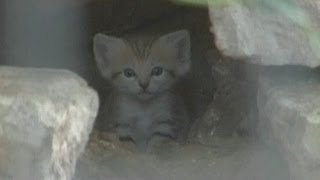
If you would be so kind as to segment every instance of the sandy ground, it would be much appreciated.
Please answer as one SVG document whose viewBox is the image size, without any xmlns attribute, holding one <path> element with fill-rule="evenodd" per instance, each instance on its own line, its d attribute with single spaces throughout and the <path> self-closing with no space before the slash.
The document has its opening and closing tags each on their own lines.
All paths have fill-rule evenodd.
<svg viewBox="0 0 320 180">
<path fill-rule="evenodd" d="M 163 145 L 148 153 L 140 153 L 136 151 L 133 145 L 118 142 L 108 135 L 96 133 L 94 133 L 90 142 L 85 152 L 79 160 L 77 166 L 75 180 L 103 180 L 107 179 L 118 180 L 172 180 L 192 180 L 196 179 L 203 180 L 211 179 L 224 180 L 289 180 L 289 175 L 287 166 L 277 152 L 259 143 L 249 139 L 236 137 L 225 139 L 219 139 L 210 146 L 191 143 L 183 145 L 179 145 L 174 143 Z"/>
</svg>

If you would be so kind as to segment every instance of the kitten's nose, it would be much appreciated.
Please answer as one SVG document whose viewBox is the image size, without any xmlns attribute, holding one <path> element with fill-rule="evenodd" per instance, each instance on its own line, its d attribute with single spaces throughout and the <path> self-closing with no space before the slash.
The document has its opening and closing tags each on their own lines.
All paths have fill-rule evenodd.
<svg viewBox="0 0 320 180">
<path fill-rule="evenodd" d="M 149 82 L 140 82 L 139 85 L 143 90 L 147 90 L 145 89 L 149 86 Z"/>
</svg>

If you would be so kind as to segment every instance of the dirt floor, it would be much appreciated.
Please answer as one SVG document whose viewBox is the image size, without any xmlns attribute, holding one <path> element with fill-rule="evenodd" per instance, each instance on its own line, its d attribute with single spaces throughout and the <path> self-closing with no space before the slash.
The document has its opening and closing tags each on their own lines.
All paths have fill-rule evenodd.
<svg viewBox="0 0 320 180">
<path fill-rule="evenodd" d="M 107 179 L 118 180 L 161 180 L 192 180 L 196 179 L 203 180 L 211 179 L 222 180 L 289 180 L 288 168 L 277 152 L 269 148 L 258 142 L 245 138 L 234 137 L 217 139 L 214 145 L 208 146 L 190 143 L 183 145 L 174 144 L 174 143 L 162 145 L 152 152 L 146 153 L 141 153 L 137 152 L 132 144 L 128 144 L 118 143 L 115 138 L 104 133 L 94 133 L 86 151 L 78 161 L 75 178 L 77 180 L 103 180 Z"/>
</svg>

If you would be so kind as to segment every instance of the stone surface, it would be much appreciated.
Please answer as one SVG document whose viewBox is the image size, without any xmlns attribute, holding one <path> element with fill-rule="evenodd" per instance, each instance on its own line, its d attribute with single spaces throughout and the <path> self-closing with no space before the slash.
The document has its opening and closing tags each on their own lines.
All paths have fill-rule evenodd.
<svg viewBox="0 0 320 180">
<path fill-rule="evenodd" d="M 28 68 L 19 68 L 2 66 L 0 69 L 0 173 L 0 179 L 53 180 L 70 180 L 74 172 L 76 161 L 79 155 L 83 150 L 86 144 L 94 122 L 98 107 L 98 96 L 92 89 L 88 87 L 85 81 L 70 71 L 60 70 Z"/>
<path fill-rule="evenodd" d="M 180 9 L 170 3 L 166 0 L 158 0 L 154 1 L 146 0 L 134 0 L 136 1 L 128 0 L 92 0 L 87 5 L 90 27 L 94 29 L 94 33 L 102 32 L 108 34 L 114 34 L 118 35 L 125 32 L 129 30 L 138 28 L 147 24 L 152 24 L 156 21 L 166 16 L 176 13 Z"/>
<path fill-rule="evenodd" d="M 207 58 L 208 62 L 212 66 L 211 71 L 214 82 L 216 86 L 211 103 L 206 109 L 207 109 L 203 116 L 197 119 L 191 130 L 191 138 L 204 144 L 211 144 L 211 142 L 216 136 L 223 137 L 229 137 L 237 133 L 248 135 L 252 135 L 255 129 L 257 116 L 256 103 L 257 78 L 259 66 L 257 66 L 226 58 L 221 57 L 217 59 L 218 56 L 215 51 L 209 51 Z"/>
<path fill-rule="evenodd" d="M 316 46 L 316 49 L 313 51 L 314 46 L 309 45 L 318 41 L 318 46 L 320 39 L 319 34 L 315 33 L 320 30 L 320 10 L 319 1 L 301 0 L 295 0 L 293 1 L 271 1 L 270 4 L 276 6 L 275 8 L 269 8 L 262 5 L 257 5 L 252 2 L 258 2 L 257 4 L 264 1 L 249 1 L 253 4 L 249 5 L 245 3 L 232 3 L 226 6 L 213 6 L 209 8 L 212 25 L 211 31 L 215 36 L 215 42 L 217 47 L 226 55 L 235 58 L 240 58 L 245 59 L 250 62 L 266 65 L 283 65 L 287 64 L 294 65 L 302 65 L 312 67 L 320 66 L 320 57 L 315 54 L 319 52 L 320 47 Z M 305 24 L 313 26 L 300 28 Z M 309 38 L 306 32 L 311 33 Z M 269 3 L 269 1 L 265 1 L 265 5 Z M 288 13 L 289 16 L 284 15 L 283 13 Z M 284 12 L 277 11 L 279 8 Z M 278 2 L 280 4 L 271 4 Z M 307 19 L 305 23 L 303 18 Z M 310 23 L 307 22 L 309 18 Z"/>
<path fill-rule="evenodd" d="M 277 147 L 282 153 L 289 165 L 291 180 L 298 180 L 304 179 L 313 180 L 318 180 L 320 176 L 320 73 L 307 68 L 297 67 L 276 67 L 265 70 L 260 80 L 260 86 L 258 92 L 258 106 L 260 118 L 258 128 L 260 135 L 270 146 Z"/>
</svg>

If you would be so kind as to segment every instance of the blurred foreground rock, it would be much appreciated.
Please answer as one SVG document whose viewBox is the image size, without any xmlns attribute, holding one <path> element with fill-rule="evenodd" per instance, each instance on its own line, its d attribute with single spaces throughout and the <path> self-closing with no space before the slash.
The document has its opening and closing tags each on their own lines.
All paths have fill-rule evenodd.
<svg viewBox="0 0 320 180">
<path fill-rule="evenodd" d="M 311 44 L 317 42 L 319 46 L 320 36 L 316 32 L 320 30 L 320 7 L 318 1 L 300 0 L 286 1 L 288 0 L 270 1 L 265 1 L 250 1 L 248 3 L 232 3 L 226 6 L 213 6 L 209 8 L 212 26 L 211 31 L 215 36 L 215 42 L 217 47 L 221 50 L 224 55 L 232 57 L 245 59 L 249 62 L 267 65 L 283 65 L 287 64 L 300 65 L 315 67 L 320 65 L 320 59 L 316 54 L 320 47 L 316 47 L 313 52 Z M 313 26 L 300 28 L 301 24 Z M 296 22 L 300 23 L 299 26 Z M 289 15 L 288 17 L 285 13 Z"/>
<path fill-rule="evenodd" d="M 260 120 L 259 119 L 258 131 L 263 139 L 272 147 L 277 147 L 282 153 L 289 165 L 291 180 L 298 180 L 306 179 L 311 180 L 318 180 L 320 176 L 320 73 L 313 71 L 308 68 L 298 67 L 274 67 L 268 69 L 260 79 L 260 86 L 258 92 L 258 105 Z"/>
<path fill-rule="evenodd" d="M 0 179 L 7 180 L 13 179 L 38 180 L 70 180 L 73 175 L 76 162 L 79 155 L 83 150 L 86 144 L 94 122 L 98 107 L 98 98 L 96 93 L 92 89 L 88 87 L 85 81 L 73 73 L 63 70 L 39 69 L 29 68 L 0 67 Z"/>
</svg>

